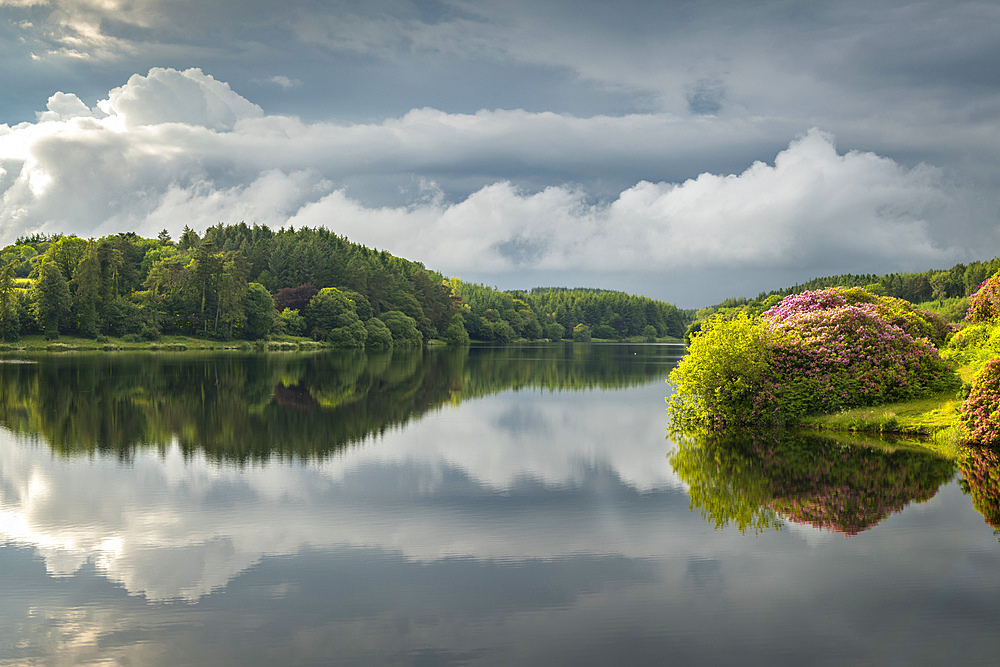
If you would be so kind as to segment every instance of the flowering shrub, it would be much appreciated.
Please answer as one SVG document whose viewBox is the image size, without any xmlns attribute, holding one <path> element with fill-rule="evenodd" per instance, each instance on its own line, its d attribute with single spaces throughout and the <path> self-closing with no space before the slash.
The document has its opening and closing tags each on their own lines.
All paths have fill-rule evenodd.
<svg viewBox="0 0 1000 667">
<path fill-rule="evenodd" d="M 965 319 L 974 323 L 994 322 L 1000 313 L 1000 272 L 997 272 L 981 285 L 976 293 L 970 297 L 970 305 Z"/>
<path fill-rule="evenodd" d="M 982 447 L 964 447 L 958 458 L 959 469 L 972 497 L 974 507 L 984 516 L 986 522 L 994 528 L 1000 528 L 1000 454 L 994 449 Z"/>
<path fill-rule="evenodd" d="M 849 305 L 871 304 L 883 319 L 901 328 L 914 338 L 926 338 L 937 346 L 943 345 L 951 333 L 951 327 L 943 318 L 932 312 L 917 309 L 907 301 L 892 297 L 878 296 L 858 287 L 848 288 L 836 287 L 825 290 L 809 291 L 787 297 L 778 305 L 764 313 L 764 318 L 777 322 L 809 312 L 823 312 Z"/>
<path fill-rule="evenodd" d="M 815 311 L 803 311 L 769 323 L 777 342 L 774 354 L 777 381 L 766 385 L 756 401 L 762 406 L 777 401 L 776 409 L 787 412 L 786 419 L 816 412 L 829 412 L 849 407 L 893 401 L 948 387 L 953 383 L 953 375 L 928 341 L 922 338 L 915 339 L 902 328 L 885 319 L 876 304 L 862 303 Z"/>
<path fill-rule="evenodd" d="M 670 400 L 672 414 L 682 427 L 695 424 L 726 429 L 743 424 L 779 423 L 793 421 L 807 414 L 894 401 L 957 385 L 957 380 L 924 332 L 937 330 L 933 317 L 895 299 L 879 297 L 858 288 L 837 288 L 789 296 L 759 317 L 743 313 L 730 320 L 719 318 L 709 320 L 692 340 L 688 353 L 669 376 L 678 391 Z"/>
<path fill-rule="evenodd" d="M 1000 359 L 992 359 L 986 363 L 983 369 L 974 381 L 970 394 L 961 407 L 959 415 L 964 438 L 969 442 L 981 445 L 1000 444 Z"/>
</svg>

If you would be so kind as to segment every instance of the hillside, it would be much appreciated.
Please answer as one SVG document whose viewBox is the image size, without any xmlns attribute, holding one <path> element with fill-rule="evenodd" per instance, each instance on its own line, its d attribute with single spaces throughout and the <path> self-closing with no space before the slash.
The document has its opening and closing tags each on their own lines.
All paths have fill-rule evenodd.
<svg viewBox="0 0 1000 667">
<path fill-rule="evenodd" d="M 607 339 L 681 337 L 692 316 L 670 304 L 624 293 L 596 290 L 531 290 L 527 292 L 506 292 L 444 276 L 416 262 L 357 244 L 324 228 L 279 229 L 242 224 L 210 226 L 202 236 L 187 227 L 176 243 L 165 230 L 153 240 L 126 233 L 95 239 L 39 235 L 21 238 L 0 251 L 0 337 L 9 342 L 30 334 L 42 334 L 51 341 L 63 333 L 97 339 L 110 336 L 151 342 L 165 335 L 183 335 L 218 340 L 257 340 L 278 335 L 308 336 L 341 347 L 385 347 L 391 345 L 419 345 L 437 337 L 456 344 L 467 340 L 499 341 L 598 337 Z"/>
</svg>

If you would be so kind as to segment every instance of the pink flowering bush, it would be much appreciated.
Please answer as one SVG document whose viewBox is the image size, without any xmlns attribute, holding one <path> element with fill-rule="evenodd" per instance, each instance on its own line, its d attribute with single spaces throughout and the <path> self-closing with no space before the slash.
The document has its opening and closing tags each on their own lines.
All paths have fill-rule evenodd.
<svg viewBox="0 0 1000 667">
<path fill-rule="evenodd" d="M 895 300 L 873 295 L 860 288 L 837 288 L 789 296 L 759 317 L 743 313 L 730 320 L 711 319 L 692 340 L 688 353 L 669 376 L 678 390 L 670 401 L 673 417 L 682 427 L 697 424 L 718 429 L 750 424 L 793 422 L 804 415 L 895 401 L 956 386 L 958 381 L 925 333 L 930 331 L 936 340 L 944 340 L 933 318 Z"/>
<path fill-rule="evenodd" d="M 995 322 L 1000 314 L 1000 272 L 997 272 L 981 285 L 976 293 L 969 298 L 970 304 L 965 320 L 974 323 Z"/>
<path fill-rule="evenodd" d="M 961 407 L 959 415 L 964 438 L 968 442 L 980 445 L 991 445 L 1000 444 L 1000 359 L 992 359 L 986 363 L 983 369 L 974 381 L 969 395 Z"/>
<path fill-rule="evenodd" d="M 937 346 L 944 345 L 951 333 L 951 326 L 940 316 L 931 312 L 917 309 L 907 301 L 892 297 L 878 296 L 858 287 L 848 288 L 837 287 L 824 290 L 809 291 L 787 297 L 778 305 L 764 313 L 765 318 L 777 322 L 808 312 L 819 312 L 832 310 L 843 306 L 867 304 L 871 304 L 883 319 L 901 328 L 914 338 L 926 338 Z"/>
</svg>

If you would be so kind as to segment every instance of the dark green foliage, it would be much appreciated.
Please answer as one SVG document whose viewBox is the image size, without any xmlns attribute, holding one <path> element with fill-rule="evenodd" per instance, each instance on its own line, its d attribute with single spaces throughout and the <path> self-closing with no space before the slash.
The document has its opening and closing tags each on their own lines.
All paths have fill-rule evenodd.
<svg viewBox="0 0 1000 667">
<path fill-rule="evenodd" d="M 245 319 L 242 333 L 242 337 L 248 340 L 256 340 L 264 338 L 271 333 L 276 315 L 270 293 L 260 283 L 249 283 L 244 303 Z"/>
<path fill-rule="evenodd" d="M 419 346 L 423 344 L 423 339 L 414 319 L 399 311 L 389 311 L 381 315 L 379 319 L 383 321 L 385 325 L 392 333 L 393 345 L 397 347 L 404 347 Z"/>
<path fill-rule="evenodd" d="M 546 325 L 544 331 L 547 338 L 553 341 L 557 341 L 562 340 L 565 336 L 565 327 L 561 324 L 557 322 L 552 322 L 547 324 Z"/>
<path fill-rule="evenodd" d="M 14 278 L 29 276 L 37 282 L 43 263 L 53 263 L 70 286 L 70 316 L 60 315 L 57 330 L 86 336 L 184 334 L 220 339 L 236 337 L 259 339 L 272 330 L 285 333 L 311 333 L 325 340 L 332 330 L 319 322 L 308 322 L 303 332 L 299 317 L 322 288 L 336 288 L 348 299 L 361 323 L 397 311 L 411 319 L 423 342 L 434 337 L 463 342 L 465 334 L 476 340 L 504 342 L 561 337 L 581 323 L 612 339 L 637 336 L 649 325 L 661 336 L 681 336 L 690 317 L 669 304 L 615 292 L 591 290 L 540 290 L 507 293 L 453 279 L 448 281 L 423 265 L 354 243 L 324 228 L 279 229 L 241 223 L 209 227 L 202 236 L 187 226 L 175 245 L 164 231 L 152 240 L 125 233 L 89 240 L 70 237 L 38 235 L 20 240 L 0 253 L 0 267 L 10 266 Z M 17 306 L 5 320 L 11 336 L 40 329 L 32 301 L 28 312 Z M 261 289 L 248 287 L 255 283 L 275 297 L 271 323 L 254 305 L 263 303 Z M 355 328 L 334 337 L 357 343 L 368 334 Z M 22 295 L 27 286 L 16 286 L 13 293 Z M 461 315 L 461 327 L 455 326 L 455 314 Z M 22 304 L 20 295 L 10 303 Z M 408 341 L 416 338 L 404 332 Z"/>
<path fill-rule="evenodd" d="M 365 344 L 366 348 L 374 350 L 381 350 L 390 348 L 393 344 L 393 338 L 391 332 L 382 320 L 373 317 L 366 322 L 367 338 Z"/>
<path fill-rule="evenodd" d="M 469 335 L 464 326 L 464 321 L 460 315 L 455 314 L 443 333 L 442 338 L 449 346 L 460 346 L 468 344 L 471 341 Z"/>
<path fill-rule="evenodd" d="M 313 331 L 336 347 L 355 348 L 364 347 L 367 336 L 367 331 L 354 309 L 352 302 L 337 288 L 328 287 L 320 290 L 306 308 L 304 313 L 307 329 Z"/>
<path fill-rule="evenodd" d="M 4 266 L 0 271 L 0 339 L 6 342 L 12 342 L 17 340 L 19 336 L 20 324 L 17 302 L 17 298 L 14 286 L 14 266 L 13 263 Z"/>
<path fill-rule="evenodd" d="M 592 336 L 599 339 L 612 340 L 619 338 L 619 333 L 612 326 L 605 324 L 600 324 L 593 327 L 592 332 Z"/>
<path fill-rule="evenodd" d="M 34 289 L 34 316 L 46 338 L 53 339 L 59 336 L 60 328 L 67 323 L 72 302 L 68 284 L 59 267 L 53 262 L 44 262 L 39 268 L 39 277 Z"/>
<path fill-rule="evenodd" d="M 588 326 L 595 337 L 613 339 L 641 336 L 646 326 L 653 326 L 659 336 L 682 337 L 692 316 L 667 303 L 614 291 L 557 288 L 553 289 L 537 288 L 528 292 L 504 292 L 480 285 L 453 279 L 450 283 L 455 294 L 461 297 L 463 304 L 461 312 L 467 331 L 473 339 L 502 342 L 519 339 L 535 340 L 542 337 L 557 340 L 580 324 Z M 563 329 L 560 335 L 554 335 L 559 331 L 548 327 L 558 323 Z"/>
</svg>

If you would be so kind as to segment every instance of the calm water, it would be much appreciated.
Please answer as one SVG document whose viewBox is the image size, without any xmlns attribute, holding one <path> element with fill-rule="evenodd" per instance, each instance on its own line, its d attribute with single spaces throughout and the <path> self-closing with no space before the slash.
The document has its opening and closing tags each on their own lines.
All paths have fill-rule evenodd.
<svg viewBox="0 0 1000 667">
<path fill-rule="evenodd" d="M 1000 462 L 984 454 L 954 461 L 901 447 L 875 447 L 789 434 L 730 443 L 668 438 L 664 379 L 682 350 L 669 346 L 568 345 L 388 355 L 94 355 L 6 358 L 0 371 L 0 664 L 250 665 L 255 664 L 762 664 L 995 664 L 1000 653 L 1000 543 L 985 515 L 1000 526 Z"/>
</svg>

